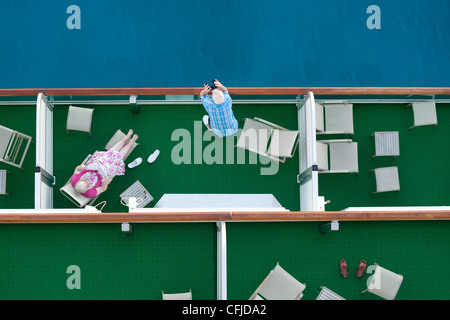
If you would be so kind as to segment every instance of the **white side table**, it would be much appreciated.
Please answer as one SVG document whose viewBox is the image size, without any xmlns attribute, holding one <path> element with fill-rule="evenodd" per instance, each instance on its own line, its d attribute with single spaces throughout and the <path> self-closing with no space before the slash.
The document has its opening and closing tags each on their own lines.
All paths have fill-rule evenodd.
<svg viewBox="0 0 450 320">
<path fill-rule="evenodd" d="M 128 199 L 132 197 L 136 198 L 137 199 L 136 206 L 138 208 L 143 208 L 149 203 L 153 200 L 153 198 L 140 182 L 138 179 L 135 183 L 134 183 L 119 196 L 122 198 L 126 205 L 128 205 Z"/>
<path fill-rule="evenodd" d="M 391 131 L 389 132 L 376 132 L 372 134 L 372 137 L 375 137 L 375 154 L 371 157 L 373 158 L 377 156 L 391 156 L 395 157 L 400 155 L 399 146 L 399 131 Z"/>
</svg>

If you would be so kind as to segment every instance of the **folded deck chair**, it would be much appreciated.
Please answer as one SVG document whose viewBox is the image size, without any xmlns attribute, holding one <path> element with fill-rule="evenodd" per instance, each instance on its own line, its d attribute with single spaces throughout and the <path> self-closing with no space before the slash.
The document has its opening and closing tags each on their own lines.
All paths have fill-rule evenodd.
<svg viewBox="0 0 450 320">
<path fill-rule="evenodd" d="M 293 277 L 287 272 L 277 263 L 276 267 L 273 269 L 261 284 L 251 296 L 248 300 L 300 300 L 303 295 L 302 293 L 306 287 L 306 285 L 301 283 Z"/>
<path fill-rule="evenodd" d="M 93 204 L 98 197 L 90 198 L 84 196 L 75 191 L 71 183 L 72 179 L 71 176 L 64 186 L 60 188 L 60 192 L 65 196 L 72 202 L 77 206 L 81 208 L 87 206 L 85 205 L 89 205 Z M 84 160 L 82 163 L 83 165 L 90 159 L 92 155 L 90 153 Z"/>
<path fill-rule="evenodd" d="M 406 106 L 412 106 L 414 117 L 414 125 L 408 128 L 411 129 L 415 127 L 420 126 L 432 125 L 437 126 L 436 106 L 434 101 L 427 102 L 415 102 Z"/>
<path fill-rule="evenodd" d="M 398 292 L 403 280 L 403 275 L 395 273 L 384 268 L 375 263 L 376 268 L 374 273 L 371 277 L 370 282 L 367 289 L 361 293 L 370 292 L 383 298 L 387 300 L 394 300 Z"/>
<path fill-rule="evenodd" d="M 183 293 L 177 293 L 169 294 L 163 292 L 165 291 L 162 291 L 162 299 L 165 300 L 192 300 L 192 292 L 190 288 L 189 292 Z"/>
<path fill-rule="evenodd" d="M 299 137 L 299 131 L 288 130 L 265 120 L 256 117 L 253 119 L 245 118 L 244 126 L 237 143 L 236 146 L 251 151 L 280 162 L 285 162 L 286 158 L 291 158 L 295 153 Z"/>
<path fill-rule="evenodd" d="M 31 142 L 32 138 L 29 136 L 8 128 L 0 125 L 0 161 L 16 167 L 21 168 Z M 24 145 L 24 150 L 21 149 L 23 141 L 26 141 L 26 145 Z"/>
<path fill-rule="evenodd" d="M 6 191 L 7 174 L 10 172 L 6 170 L 0 170 L 0 195 L 4 195 L 8 196 L 9 195 Z"/>
<path fill-rule="evenodd" d="M 353 123 L 353 104 L 343 103 L 319 103 L 315 102 L 316 118 L 316 128 L 317 134 L 354 134 Z"/>
<path fill-rule="evenodd" d="M 116 131 L 116 132 L 105 146 L 105 150 L 109 150 L 111 148 L 118 142 L 123 139 L 126 135 L 120 129 Z M 138 144 L 139 143 L 134 142 L 133 143 L 129 150 L 127 154 L 124 158 L 124 162 L 125 161 L 134 149 Z"/>
<path fill-rule="evenodd" d="M 336 140 L 317 140 L 316 144 L 317 156 L 317 160 L 319 173 L 359 173 L 358 164 L 358 144 L 349 139 L 338 139 Z"/>
<path fill-rule="evenodd" d="M 326 287 L 322 286 L 318 296 L 317 296 L 316 300 L 346 300 L 346 299 L 334 292 Z"/>
</svg>

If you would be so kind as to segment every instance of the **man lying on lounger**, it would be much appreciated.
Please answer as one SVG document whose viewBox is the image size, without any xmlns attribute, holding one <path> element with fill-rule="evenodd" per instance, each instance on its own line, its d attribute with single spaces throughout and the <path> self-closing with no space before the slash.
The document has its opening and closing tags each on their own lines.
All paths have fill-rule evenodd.
<svg viewBox="0 0 450 320">
<path fill-rule="evenodd" d="M 109 150 L 102 152 L 95 152 L 85 165 L 80 165 L 76 167 L 71 179 L 72 181 L 72 185 L 77 193 L 89 198 L 94 198 L 107 189 L 108 185 L 116 175 L 124 175 L 125 169 L 124 157 L 128 152 L 133 142 L 137 140 L 138 136 L 136 134 L 131 138 L 134 131 L 130 129 L 127 135 Z"/>
</svg>

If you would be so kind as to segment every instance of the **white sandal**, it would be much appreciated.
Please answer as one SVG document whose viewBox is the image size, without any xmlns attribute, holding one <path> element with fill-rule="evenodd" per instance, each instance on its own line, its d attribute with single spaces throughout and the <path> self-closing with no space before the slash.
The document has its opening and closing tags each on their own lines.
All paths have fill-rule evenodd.
<svg viewBox="0 0 450 320">
<path fill-rule="evenodd" d="M 129 169 L 130 168 L 133 168 L 137 166 L 142 163 L 142 158 L 140 157 L 136 159 L 132 162 L 128 164 Z"/>
<path fill-rule="evenodd" d="M 156 160 L 160 153 L 160 149 L 159 151 L 158 149 L 153 152 L 155 153 L 153 153 L 149 156 L 147 160 L 149 163 L 153 163 Z"/>
</svg>

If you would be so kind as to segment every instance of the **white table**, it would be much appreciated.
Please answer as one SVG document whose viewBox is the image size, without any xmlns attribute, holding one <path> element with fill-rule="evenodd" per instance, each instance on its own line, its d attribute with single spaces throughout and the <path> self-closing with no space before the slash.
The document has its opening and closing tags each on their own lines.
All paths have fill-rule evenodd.
<svg viewBox="0 0 450 320">
<path fill-rule="evenodd" d="M 159 201 L 155 204 L 154 208 L 181 208 L 185 209 L 188 208 L 223 209 L 233 209 L 257 208 L 261 209 L 268 208 L 273 208 L 277 210 L 285 210 L 272 194 L 164 194 Z"/>
<path fill-rule="evenodd" d="M 388 132 L 376 132 L 372 134 L 372 137 L 375 137 L 375 154 L 371 157 L 373 158 L 377 156 L 391 156 L 395 157 L 400 155 L 399 146 L 399 131 L 390 131 Z"/>
</svg>

